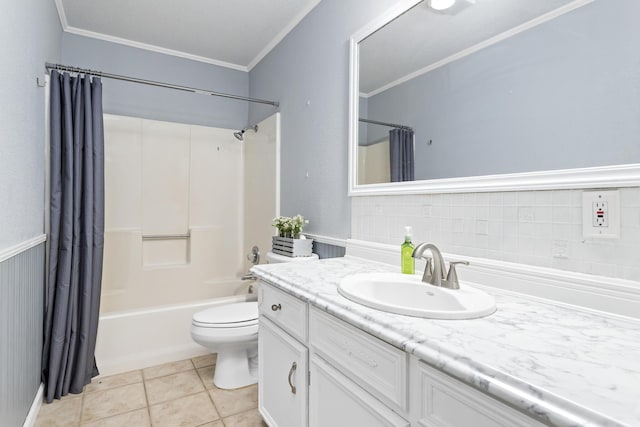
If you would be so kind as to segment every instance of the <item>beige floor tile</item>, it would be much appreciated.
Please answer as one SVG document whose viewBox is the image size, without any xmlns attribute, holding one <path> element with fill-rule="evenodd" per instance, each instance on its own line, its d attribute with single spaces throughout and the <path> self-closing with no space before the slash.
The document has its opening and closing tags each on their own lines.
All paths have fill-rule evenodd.
<svg viewBox="0 0 640 427">
<path fill-rule="evenodd" d="M 85 392 L 89 393 L 127 385 L 142 382 L 142 374 L 140 370 L 137 370 L 100 378 L 94 378 L 90 384 L 85 387 Z"/>
<path fill-rule="evenodd" d="M 156 405 L 150 406 L 151 420 L 154 427 L 193 427 L 218 420 L 219 416 L 214 406 L 206 392 L 205 392 L 181 398 Z"/>
<path fill-rule="evenodd" d="M 90 423 L 82 424 L 82 427 L 135 427 L 151 427 L 149 416 L 148 408 L 144 408 L 111 417 L 101 419 Z"/>
<path fill-rule="evenodd" d="M 215 365 L 209 366 L 197 369 L 198 374 L 200 377 L 206 389 L 209 390 L 215 388 L 213 382 L 213 378 L 215 367 Z"/>
<path fill-rule="evenodd" d="M 233 390 L 226 390 L 215 388 L 209 391 L 213 401 L 220 414 L 223 419 L 229 416 L 252 409 L 257 408 L 258 404 L 258 384 Z"/>
<path fill-rule="evenodd" d="M 49 404 L 45 402 L 41 405 L 35 425 L 37 427 L 65 427 L 79 424 L 80 419 L 83 396 L 73 395 L 73 397 L 68 396 L 60 400 L 55 400 Z"/>
<path fill-rule="evenodd" d="M 174 399 L 197 393 L 205 390 L 205 389 L 196 371 L 192 370 L 145 381 L 148 401 L 152 405 Z"/>
<path fill-rule="evenodd" d="M 196 357 L 191 359 L 195 367 L 196 368 L 200 368 L 213 365 L 215 364 L 217 359 L 217 354 L 215 353 L 211 353 L 213 354 L 209 354 L 201 356 Z"/>
<path fill-rule="evenodd" d="M 223 420 L 225 427 L 267 427 L 266 423 L 263 420 L 257 409 L 253 409 L 248 411 L 225 418 Z"/>
<path fill-rule="evenodd" d="M 82 414 L 82 422 L 88 422 L 120 414 L 142 408 L 146 407 L 146 401 L 144 387 L 142 383 L 134 384 L 86 394 L 84 400 Z"/>
<path fill-rule="evenodd" d="M 159 377 L 173 374 L 189 370 L 194 369 L 194 366 L 190 359 L 186 359 L 184 360 L 178 361 L 160 365 L 154 366 L 147 368 L 143 369 L 143 376 L 145 380 L 151 379 Z"/>
</svg>

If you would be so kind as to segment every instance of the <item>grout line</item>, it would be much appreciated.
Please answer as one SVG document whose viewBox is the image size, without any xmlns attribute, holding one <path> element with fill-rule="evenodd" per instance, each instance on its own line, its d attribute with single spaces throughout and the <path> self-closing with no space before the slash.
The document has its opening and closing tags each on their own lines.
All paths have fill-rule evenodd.
<svg viewBox="0 0 640 427">
<path fill-rule="evenodd" d="M 142 380 L 145 397 L 146 407 L 149 421 L 150 425 L 153 425 L 151 416 L 150 409 L 151 406 L 148 397 L 146 380 L 145 382 L 143 377 L 143 382 Z"/>
</svg>

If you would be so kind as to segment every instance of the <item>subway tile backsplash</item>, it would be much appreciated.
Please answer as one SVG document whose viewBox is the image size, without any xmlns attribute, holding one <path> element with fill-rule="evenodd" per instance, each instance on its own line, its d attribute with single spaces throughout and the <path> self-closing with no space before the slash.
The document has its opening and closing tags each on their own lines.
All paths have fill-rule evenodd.
<svg viewBox="0 0 640 427">
<path fill-rule="evenodd" d="M 563 190 L 511 192 L 352 197 L 352 238 L 388 244 L 401 244 L 403 237 L 403 226 L 413 225 L 415 242 L 431 241 L 438 245 L 442 251 L 462 255 L 480 257 L 624 279 L 640 281 L 640 187 L 620 189 L 621 229 L 620 239 L 583 239 L 582 234 L 582 190 Z"/>
</svg>

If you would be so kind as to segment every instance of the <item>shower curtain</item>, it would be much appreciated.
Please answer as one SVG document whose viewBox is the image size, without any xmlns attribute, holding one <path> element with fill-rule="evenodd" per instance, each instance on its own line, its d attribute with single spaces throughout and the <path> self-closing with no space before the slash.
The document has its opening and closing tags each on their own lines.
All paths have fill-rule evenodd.
<svg viewBox="0 0 640 427">
<path fill-rule="evenodd" d="M 414 133 L 412 130 L 396 128 L 389 131 L 390 169 L 391 182 L 414 181 Z"/>
<path fill-rule="evenodd" d="M 70 393 L 80 393 L 98 372 L 94 356 L 99 312 L 104 232 L 104 142 L 101 79 L 87 76 L 73 76 L 52 71 L 50 89 L 50 146 L 51 168 L 49 260 L 42 369 L 42 379 L 45 385 L 45 399 L 49 402 Z"/>
</svg>

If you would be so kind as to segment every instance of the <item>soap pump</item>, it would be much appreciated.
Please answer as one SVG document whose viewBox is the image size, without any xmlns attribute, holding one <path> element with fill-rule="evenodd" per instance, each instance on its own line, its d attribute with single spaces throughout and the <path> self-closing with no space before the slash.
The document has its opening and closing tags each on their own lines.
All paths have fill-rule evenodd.
<svg viewBox="0 0 640 427">
<path fill-rule="evenodd" d="M 404 241 L 401 246 L 401 272 L 404 274 L 415 274 L 415 261 L 412 255 L 414 250 L 414 246 L 412 242 L 412 238 L 413 232 L 411 226 L 405 226 L 405 234 Z"/>
</svg>

